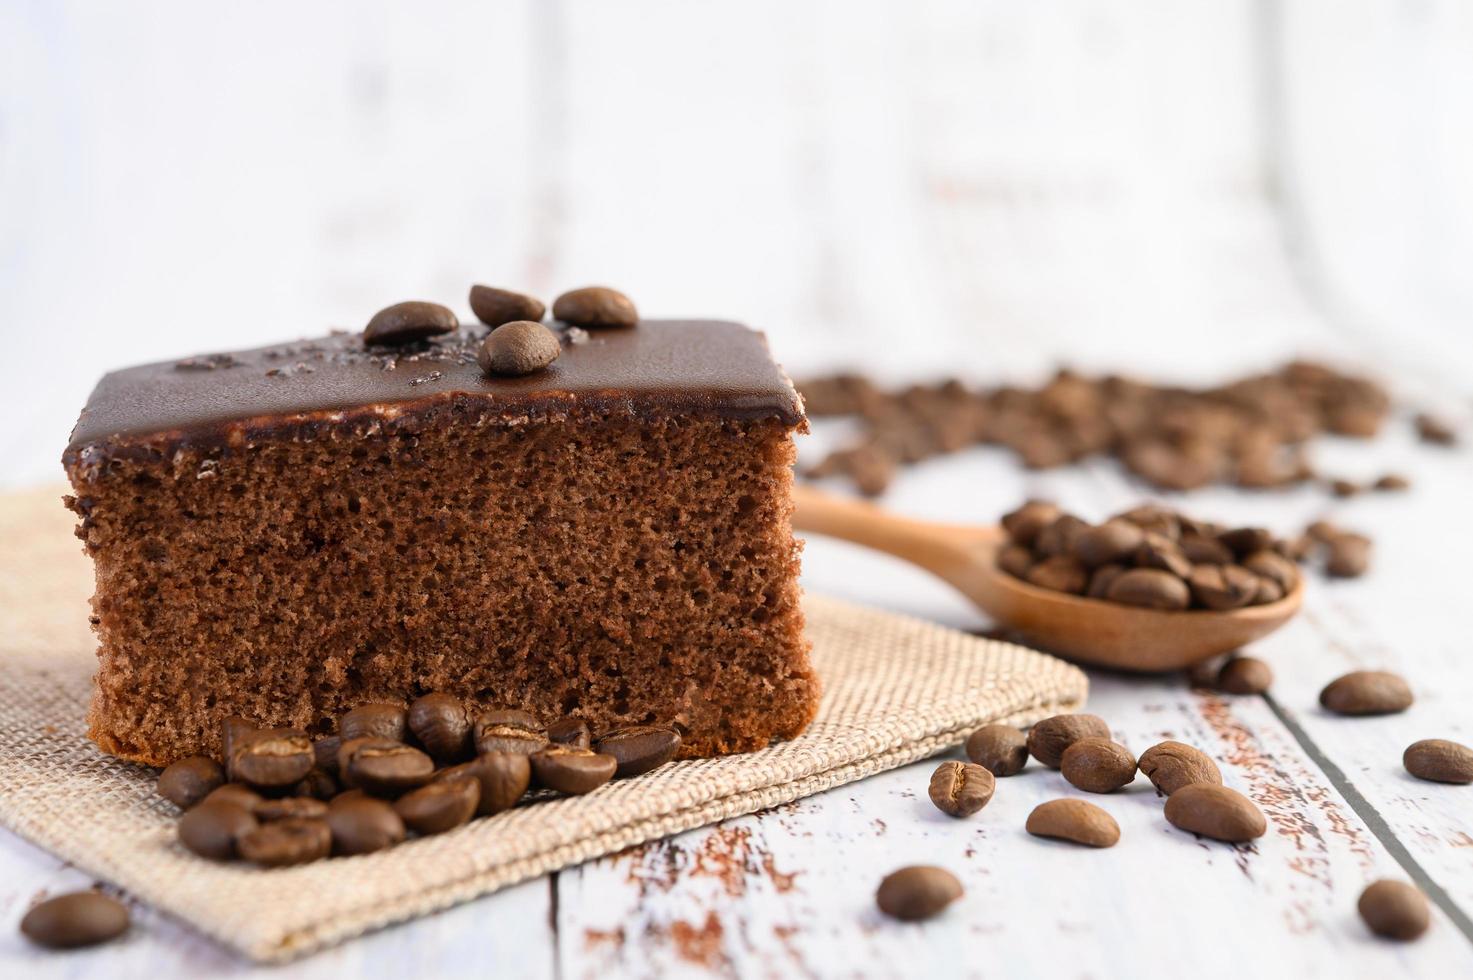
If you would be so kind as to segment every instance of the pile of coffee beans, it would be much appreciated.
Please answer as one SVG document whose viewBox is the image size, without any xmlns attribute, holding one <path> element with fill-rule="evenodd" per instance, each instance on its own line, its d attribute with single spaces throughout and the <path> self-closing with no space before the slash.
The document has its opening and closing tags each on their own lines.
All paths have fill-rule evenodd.
<svg viewBox="0 0 1473 980">
<path fill-rule="evenodd" d="M 1222 611 L 1275 602 L 1293 590 L 1300 579 L 1292 546 L 1259 527 L 1230 528 L 1192 518 L 1160 505 L 1146 504 L 1114 516 L 1094 526 L 1048 502 L 1032 500 L 1001 518 L 1009 542 L 998 550 L 997 565 L 1012 576 L 1039 587 L 1086 597 L 1165 611 L 1196 609 Z"/>
<path fill-rule="evenodd" d="M 955 379 L 888 392 L 864 376 L 847 374 L 812 379 L 800 384 L 810 416 L 854 416 L 864 425 L 860 442 L 835 452 L 808 473 L 812 476 L 847 476 L 867 496 L 882 493 L 901 466 L 983 443 L 1010 447 L 1030 469 L 1049 469 L 1096 456 L 1111 456 L 1148 484 L 1167 490 L 1186 490 L 1219 483 L 1251 488 L 1277 488 L 1321 480 L 1307 458 L 1306 443 L 1323 433 L 1360 438 L 1375 437 L 1388 415 L 1389 395 L 1376 383 L 1315 363 L 1296 361 L 1270 372 L 1203 389 L 1155 385 L 1119 376 L 1088 377 L 1064 369 L 1039 388 L 1001 387 L 976 389 Z M 1424 437 L 1452 434 L 1433 419 L 1418 425 Z"/>
<path fill-rule="evenodd" d="M 410 835 L 434 835 L 513 807 L 530 792 L 582 796 L 615 779 L 644 774 L 672 760 L 680 746 L 680 732 L 664 726 L 629 727 L 594 735 L 583 720 L 571 717 L 548 724 L 519 709 L 492 710 L 473 716 L 463 702 L 449 694 L 431 693 L 407 705 L 371 702 L 348 711 L 339 719 L 337 733 L 313 739 L 296 729 L 265 729 L 239 718 L 228 718 L 222 726 L 222 761 L 200 756 L 180 760 L 161 772 L 157 792 L 184 811 L 178 823 L 178 839 L 189 851 L 214 860 L 242 859 L 266 868 L 295 865 L 335 855 L 364 854 L 392 846 Z"/>
</svg>

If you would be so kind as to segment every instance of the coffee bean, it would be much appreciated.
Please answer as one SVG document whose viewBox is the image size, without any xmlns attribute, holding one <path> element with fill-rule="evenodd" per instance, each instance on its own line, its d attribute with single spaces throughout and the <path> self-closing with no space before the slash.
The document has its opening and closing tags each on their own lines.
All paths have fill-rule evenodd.
<svg viewBox="0 0 1473 980">
<path fill-rule="evenodd" d="M 617 761 L 616 779 L 643 774 L 669 762 L 676 754 L 680 746 L 681 738 L 678 732 L 671 728 L 659 726 L 632 726 L 606 733 L 597 740 L 596 751 L 614 756 Z"/>
<path fill-rule="evenodd" d="M 438 762 L 457 762 L 470 756 L 473 752 L 472 727 L 468 709 L 458 697 L 444 693 L 431 693 L 416 699 L 408 710 L 408 726 L 428 754 Z"/>
<path fill-rule="evenodd" d="M 1125 571 L 1110 584 L 1105 597 L 1111 601 L 1137 606 L 1167 611 L 1185 610 L 1190 603 L 1190 592 L 1186 583 L 1179 577 L 1157 568 L 1136 568 Z"/>
<path fill-rule="evenodd" d="M 1358 912 L 1372 932 L 1386 938 L 1404 941 L 1413 940 L 1425 933 L 1430 924 L 1430 909 L 1425 895 L 1415 887 L 1402 881 L 1383 879 L 1369 885 L 1362 893 L 1358 901 Z"/>
<path fill-rule="evenodd" d="M 480 799 L 480 782 L 470 776 L 459 779 L 448 779 L 430 783 L 405 795 L 395 802 L 394 809 L 406 826 L 421 835 L 439 834 L 463 825 L 475 815 Z"/>
<path fill-rule="evenodd" d="M 1305 531 L 1306 535 L 1319 542 L 1326 543 L 1343 533 L 1341 529 L 1329 521 L 1321 519 L 1313 522 L 1307 526 Z"/>
<path fill-rule="evenodd" d="M 1134 781 L 1137 765 L 1136 759 L 1126 748 L 1106 737 L 1092 737 L 1078 739 L 1066 749 L 1061 758 L 1060 770 L 1065 779 L 1077 788 L 1093 793 L 1110 793 Z"/>
<path fill-rule="evenodd" d="M 1045 559 L 1032 566 L 1026 574 L 1026 579 L 1029 583 L 1045 589 L 1072 594 L 1082 594 L 1088 585 L 1088 573 L 1082 564 L 1072 556 L 1064 555 L 1057 555 Z"/>
<path fill-rule="evenodd" d="M 1119 825 L 1110 814 L 1092 803 L 1074 798 L 1064 798 L 1046 802 L 1034 808 L 1027 819 L 1024 829 L 1032 835 L 1062 840 L 1097 848 L 1111 847 L 1118 842 L 1120 835 Z"/>
<path fill-rule="evenodd" d="M 883 879 L 876 893 L 876 901 L 880 910 L 891 917 L 908 922 L 925 920 L 935 916 L 963 895 L 963 889 L 958 879 L 947 870 L 933 866 L 910 866 L 895 871 Z"/>
<path fill-rule="evenodd" d="M 320 817 L 287 817 L 263 825 L 241 836 L 236 844 L 241 858 L 263 867 L 282 867 L 302 864 L 328 857 L 332 846 L 332 835 L 327 821 Z"/>
<path fill-rule="evenodd" d="M 965 752 L 970 760 L 988 770 L 996 777 L 1013 776 L 1024 768 L 1028 759 L 1027 737 L 1020 729 L 1007 725 L 989 725 L 978 729 L 969 736 L 965 744 Z"/>
<path fill-rule="evenodd" d="M 1238 565 L 1199 565 L 1194 568 L 1189 579 L 1190 590 L 1200 605 L 1215 611 L 1224 611 L 1243 607 L 1251 603 L 1258 594 L 1260 579 L 1258 575 Z"/>
<path fill-rule="evenodd" d="M 434 782 L 450 779 L 474 778 L 480 786 L 480 796 L 477 812 L 478 817 L 491 815 L 512 808 L 529 788 L 531 777 L 531 770 L 528 756 L 524 754 L 495 752 L 483 755 L 470 762 L 438 771 L 433 778 Z"/>
<path fill-rule="evenodd" d="M 1333 577 L 1351 578 L 1358 577 L 1366 572 L 1369 565 L 1371 541 L 1366 537 L 1358 534 L 1344 533 L 1331 540 L 1328 546 L 1328 554 L 1326 564 L 1326 573 Z"/>
<path fill-rule="evenodd" d="M 477 753 L 503 752 L 529 755 L 541 749 L 547 742 L 546 732 L 530 714 L 519 710 L 502 709 L 485 712 L 476 719 L 474 725 L 474 740 Z"/>
<path fill-rule="evenodd" d="M 339 793 L 341 789 L 337 781 L 332 775 L 320 768 L 314 768 L 308 772 L 307 776 L 290 790 L 291 795 L 297 797 L 307 797 L 325 801 L 331 799 Z"/>
<path fill-rule="evenodd" d="M 512 291 L 480 285 L 472 285 L 469 295 L 469 306 L 479 321 L 493 328 L 512 321 L 542 321 L 546 311 L 545 304 L 533 297 Z"/>
<path fill-rule="evenodd" d="M 1134 523 L 1143 530 L 1163 537 L 1171 541 L 1179 540 L 1181 533 L 1181 525 L 1179 516 L 1169 509 L 1153 504 L 1143 504 L 1117 515 L 1116 518 Z"/>
<path fill-rule="evenodd" d="M 1274 550 L 1289 560 L 1299 563 L 1304 563 L 1311 559 L 1319 547 L 1319 543 L 1307 534 L 1301 534 L 1293 537 L 1275 542 Z"/>
<path fill-rule="evenodd" d="M 1403 760 L 1406 770 L 1413 775 L 1424 780 L 1458 784 L 1473 783 L 1473 748 L 1453 741 L 1440 739 L 1429 739 L 1416 742 L 1405 750 Z"/>
<path fill-rule="evenodd" d="M 1404 475 L 1393 473 L 1388 473 L 1378 478 L 1373 485 L 1374 490 L 1385 492 L 1400 492 L 1408 490 L 1411 485 L 1410 480 Z"/>
<path fill-rule="evenodd" d="M 1263 836 L 1267 827 L 1263 814 L 1251 800 L 1230 788 L 1218 785 L 1198 782 L 1184 786 L 1168 796 L 1164 811 L 1167 821 L 1179 829 L 1225 842 L 1244 842 Z"/>
<path fill-rule="evenodd" d="M 354 855 L 374 852 L 400 843 L 406 835 L 404 822 L 393 807 L 381 800 L 364 797 L 334 802 L 329 809 L 326 821 L 331 831 L 332 853 L 342 855 Z"/>
<path fill-rule="evenodd" d="M 1033 545 L 1033 550 L 1038 557 L 1044 559 L 1074 555 L 1077 539 L 1090 527 L 1079 518 L 1070 514 L 1063 514 L 1038 533 Z"/>
<path fill-rule="evenodd" d="M 245 834 L 255 829 L 259 824 L 250 810 L 240 805 L 228 802 L 206 800 L 183 814 L 177 825 L 178 840 L 189 850 L 201 856 L 214 860 L 228 860 L 235 856 L 237 841 Z"/>
<path fill-rule="evenodd" d="M 342 740 L 339 735 L 330 735 L 317 738 L 313 741 L 314 763 L 315 768 L 329 774 L 335 775 L 339 772 L 337 756 Z"/>
<path fill-rule="evenodd" d="M 1119 564 L 1109 564 L 1098 567 L 1092 574 L 1085 594 L 1090 598 L 1103 599 L 1107 597 L 1109 589 L 1116 579 L 1127 570 L 1126 566 Z"/>
<path fill-rule="evenodd" d="M 588 328 L 626 328 L 636 326 L 639 318 L 635 305 L 627 296 L 613 289 L 605 287 L 585 287 L 564 293 L 555 300 L 552 313 L 557 319 L 576 326 Z"/>
<path fill-rule="evenodd" d="M 400 705 L 384 703 L 367 703 L 354 708 L 344 714 L 339 720 L 338 733 L 342 742 L 363 738 L 378 738 L 401 742 L 405 740 L 407 732 L 407 710 Z"/>
<path fill-rule="evenodd" d="M 1190 666 L 1186 671 L 1189 686 L 1195 689 L 1216 690 L 1217 680 L 1222 667 L 1228 658 L 1223 655 L 1209 657 Z"/>
<path fill-rule="evenodd" d="M 1139 770 L 1152 782 L 1159 794 L 1169 796 L 1185 786 L 1200 783 L 1221 786 L 1222 779 L 1219 769 L 1210 757 L 1194 747 L 1175 741 L 1168 740 L 1157 744 L 1142 754 L 1138 762 Z"/>
<path fill-rule="evenodd" d="M 189 809 L 211 792 L 224 784 L 224 772 L 221 766 L 212 759 L 201 756 L 193 756 L 174 763 L 165 769 L 159 777 L 156 788 L 159 794 L 182 809 Z"/>
<path fill-rule="evenodd" d="M 506 323 L 494 329 L 481 345 L 477 357 L 481 369 L 487 374 L 502 376 L 523 376 L 542 370 L 554 362 L 562 351 L 557 335 L 539 322 L 520 320 Z"/>
<path fill-rule="evenodd" d="M 1421 413 L 1414 418 L 1414 425 L 1420 441 L 1430 444 L 1444 446 L 1451 446 L 1456 444 L 1458 440 L 1456 431 L 1450 424 L 1429 414 Z"/>
<path fill-rule="evenodd" d="M 221 754 L 226 781 L 231 782 L 239 778 L 232 772 L 232 761 L 236 749 L 260 731 L 252 722 L 238 716 L 228 716 L 221 721 Z"/>
<path fill-rule="evenodd" d="M 547 728 L 547 736 L 550 743 L 581 749 L 589 749 L 592 743 L 590 729 L 585 719 L 570 717 L 554 723 Z"/>
<path fill-rule="evenodd" d="M 1241 558 L 1270 548 L 1273 543 L 1273 536 L 1267 529 L 1254 527 L 1242 527 L 1220 533 L 1217 540 L 1230 549 L 1234 555 Z"/>
<path fill-rule="evenodd" d="M 369 796 L 363 789 L 354 788 L 343 791 L 332 798 L 329 802 L 329 807 L 354 801 L 361 800 L 372 800 L 377 798 Z"/>
<path fill-rule="evenodd" d="M 374 737 L 364 737 L 345 741 L 340 750 L 340 761 L 345 784 L 353 788 L 361 788 L 368 794 L 379 797 L 395 797 L 423 785 L 429 781 L 435 770 L 433 760 L 423 752 L 410 746 L 387 739 Z"/>
<path fill-rule="evenodd" d="M 1107 564 L 1127 561 L 1144 542 L 1144 533 L 1139 526 L 1122 519 L 1113 519 L 1094 527 L 1088 527 L 1078 533 L 1074 540 L 1073 554 L 1085 567 L 1092 568 Z"/>
<path fill-rule="evenodd" d="M 1137 567 L 1143 569 L 1155 569 L 1165 571 L 1180 579 L 1184 579 L 1191 575 L 1193 567 L 1191 563 L 1185 556 L 1177 543 L 1159 534 L 1147 532 L 1144 541 L 1134 552 L 1134 561 Z"/>
<path fill-rule="evenodd" d="M 999 568 L 1018 579 L 1026 579 L 1029 569 L 1034 565 L 1034 558 L 1031 551 L 1022 545 L 1008 544 L 999 550 L 997 563 Z"/>
<path fill-rule="evenodd" d="M 439 304 L 421 301 L 405 301 L 388 306 L 374 315 L 365 328 L 363 336 L 365 343 L 380 345 L 398 345 L 451 332 L 458 328 L 458 319 L 453 311 Z"/>
<path fill-rule="evenodd" d="M 1281 586 L 1272 579 L 1260 575 L 1258 583 L 1258 591 L 1251 605 L 1264 605 L 1279 601 L 1284 598 L 1285 592 Z"/>
<path fill-rule="evenodd" d="M 1263 549 L 1252 553 L 1242 559 L 1241 565 L 1257 574 L 1272 581 L 1286 594 L 1293 591 L 1299 580 L 1299 572 L 1294 564 L 1273 550 Z"/>
<path fill-rule="evenodd" d="M 261 803 L 263 797 L 243 784 L 237 783 L 228 783 L 210 792 L 198 805 L 213 802 L 225 802 L 240 806 L 249 811 L 253 811 L 255 807 Z"/>
<path fill-rule="evenodd" d="M 1055 521 L 1061 514 L 1060 509 L 1052 503 L 1036 500 L 1030 500 L 1017 509 L 1003 516 L 1001 522 L 1012 542 L 1023 547 L 1030 548 L 1041 531 Z"/>
<path fill-rule="evenodd" d="M 126 906 L 109 896 L 93 891 L 80 891 L 57 896 L 33 906 L 20 921 L 20 930 L 31 942 L 47 948 L 68 949 L 92 946 L 114 939 L 129 929 L 130 917 Z"/>
<path fill-rule="evenodd" d="M 1332 495 L 1338 498 L 1348 498 L 1358 495 L 1363 488 L 1357 483 L 1347 479 L 1337 478 L 1329 480 L 1327 485 Z"/>
<path fill-rule="evenodd" d="M 288 819 L 303 819 L 320 818 L 326 815 L 328 805 L 323 800 L 312 797 L 286 797 L 264 800 L 256 805 L 252 813 L 261 822 L 269 822 Z"/>
<path fill-rule="evenodd" d="M 1063 753 L 1075 742 L 1082 738 L 1097 736 L 1108 738 L 1110 734 L 1109 725 L 1102 719 L 1092 714 L 1077 713 L 1052 716 L 1034 724 L 1028 733 L 1026 743 L 1029 751 L 1036 760 L 1049 768 L 1058 769 L 1061 765 Z"/>
<path fill-rule="evenodd" d="M 289 786 L 301 780 L 313 767 L 315 758 L 311 742 L 303 732 L 295 729 L 272 729 L 258 732 L 236 748 L 231 761 L 231 772 L 234 778 L 256 788 L 279 788 Z"/>
<path fill-rule="evenodd" d="M 1273 683 L 1273 670 L 1267 663 L 1257 658 L 1247 656 L 1231 658 L 1223 667 L 1218 677 L 1217 684 L 1218 689 L 1227 693 L 1242 695 L 1256 695 L 1265 693 Z"/>
<path fill-rule="evenodd" d="M 1328 710 L 1341 715 L 1359 716 L 1393 714 L 1403 711 L 1413 703 L 1413 695 L 1405 680 L 1391 672 L 1362 670 L 1348 673 L 1334 680 L 1320 692 L 1319 703 Z"/>
<path fill-rule="evenodd" d="M 981 765 L 956 761 L 947 761 L 940 764 L 934 771 L 930 780 L 928 792 L 931 800 L 938 809 L 950 816 L 959 818 L 971 816 L 985 807 L 995 792 L 995 780 L 993 774 Z"/>
<path fill-rule="evenodd" d="M 593 791 L 613 778 L 619 763 L 615 756 L 569 746 L 551 744 L 529 757 L 534 780 L 542 787 L 569 795 L 581 795 Z"/>
<path fill-rule="evenodd" d="M 1232 550 L 1215 538 L 1196 533 L 1182 535 L 1179 545 L 1182 555 L 1195 566 L 1202 565 L 1224 565 L 1233 562 L 1235 556 Z"/>
</svg>

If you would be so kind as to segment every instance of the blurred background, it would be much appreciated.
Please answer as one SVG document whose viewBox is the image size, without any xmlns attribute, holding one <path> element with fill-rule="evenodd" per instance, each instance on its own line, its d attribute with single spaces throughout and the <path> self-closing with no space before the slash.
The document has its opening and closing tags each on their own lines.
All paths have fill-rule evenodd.
<svg viewBox="0 0 1473 980">
<path fill-rule="evenodd" d="M 0 479 L 7 486 L 60 480 L 59 455 L 85 396 L 105 369 L 361 326 L 378 307 L 409 297 L 447 302 L 469 317 L 464 295 L 473 280 L 551 296 L 571 286 L 603 282 L 631 294 L 644 314 L 740 318 L 765 330 L 794 375 L 851 367 L 896 380 L 958 375 L 981 382 L 1037 382 L 1061 363 L 1180 381 L 1214 380 L 1304 352 L 1390 373 L 1466 415 L 1473 359 L 1473 8 L 1462 0 L 1057 0 L 1045 3 L 845 0 L 505 0 L 501 2 L 84 2 L 0 0 L 0 334 L 7 359 Z"/>
</svg>

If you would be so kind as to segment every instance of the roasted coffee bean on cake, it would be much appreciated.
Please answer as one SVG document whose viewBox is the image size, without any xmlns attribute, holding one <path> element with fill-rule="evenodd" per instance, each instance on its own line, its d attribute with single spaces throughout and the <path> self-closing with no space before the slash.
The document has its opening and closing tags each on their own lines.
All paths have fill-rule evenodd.
<svg viewBox="0 0 1473 980">
<path fill-rule="evenodd" d="M 816 711 L 819 686 L 808 660 L 798 590 L 798 548 L 790 529 L 793 434 L 807 428 L 802 403 L 759 334 L 729 321 L 644 321 L 616 326 L 549 324 L 562 349 L 527 375 L 489 375 L 476 362 L 489 326 L 446 323 L 442 306 L 404 303 L 376 321 L 373 339 L 355 333 L 131 368 L 106 375 L 85 406 L 64 457 L 81 538 L 97 569 L 93 616 L 101 643 L 90 735 L 108 753 L 158 766 L 196 754 L 219 756 L 221 721 L 230 715 L 319 735 L 344 711 L 368 702 L 406 706 L 433 690 L 459 695 L 473 714 L 490 707 L 585 720 L 596 731 L 656 725 L 678 730 L 682 758 L 748 750 L 799 734 Z"/>
</svg>

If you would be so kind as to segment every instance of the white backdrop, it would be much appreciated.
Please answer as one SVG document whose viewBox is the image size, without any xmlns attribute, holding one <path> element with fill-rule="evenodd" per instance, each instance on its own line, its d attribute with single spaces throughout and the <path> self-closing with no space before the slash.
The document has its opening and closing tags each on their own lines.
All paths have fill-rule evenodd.
<svg viewBox="0 0 1473 980">
<path fill-rule="evenodd" d="M 1466 399 L 1473 343 L 1473 9 L 1459 0 L 1207 0 L 1010 2 L 835 0 L 468 2 L 0 2 L 0 335 L 6 357 L 0 483 L 15 485 L 60 478 L 58 458 L 78 409 L 101 372 L 128 363 L 359 326 L 381 305 L 411 296 L 464 305 L 472 280 L 543 293 L 595 281 L 623 287 L 648 315 L 700 314 L 741 318 L 765 328 L 795 374 L 846 363 L 906 377 L 958 371 L 980 379 L 1037 376 L 1056 360 L 1180 377 L 1212 377 L 1301 350 L 1397 364 Z"/>
</svg>

